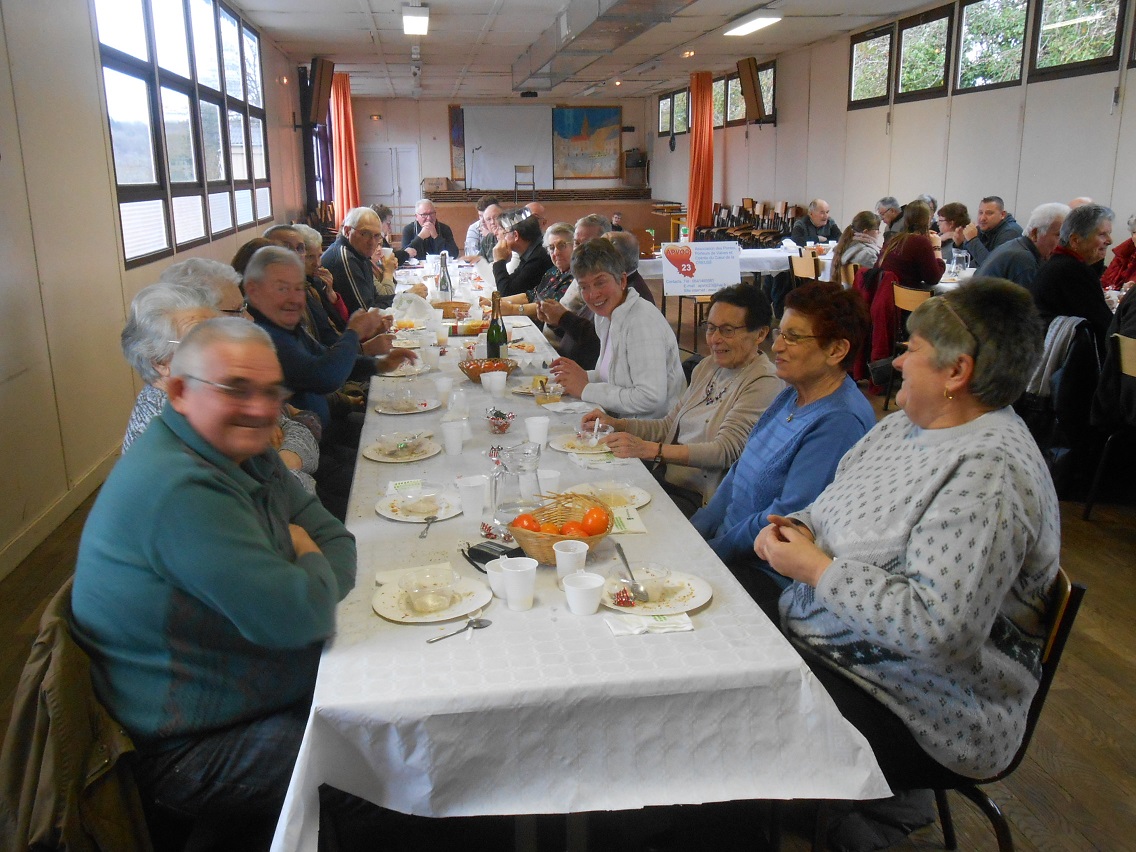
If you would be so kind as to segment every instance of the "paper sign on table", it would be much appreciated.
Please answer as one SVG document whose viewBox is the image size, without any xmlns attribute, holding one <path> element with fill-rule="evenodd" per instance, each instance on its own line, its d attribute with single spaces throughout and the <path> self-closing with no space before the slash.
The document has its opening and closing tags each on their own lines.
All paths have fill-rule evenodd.
<svg viewBox="0 0 1136 852">
<path fill-rule="evenodd" d="M 629 506 L 611 508 L 613 520 L 612 534 L 645 534 L 647 530 L 640 517 L 638 510 Z"/>
<path fill-rule="evenodd" d="M 735 242 L 664 243 L 662 269 L 665 295 L 711 295 L 728 283 L 738 283 L 741 279 L 739 243 Z"/>
</svg>

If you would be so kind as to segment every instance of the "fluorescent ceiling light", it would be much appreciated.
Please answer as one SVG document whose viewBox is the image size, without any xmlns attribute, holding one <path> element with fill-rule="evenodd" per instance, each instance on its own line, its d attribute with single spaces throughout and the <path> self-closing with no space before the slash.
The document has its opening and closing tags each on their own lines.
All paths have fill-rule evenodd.
<svg viewBox="0 0 1136 852">
<path fill-rule="evenodd" d="M 429 19 L 429 10 L 427 6 L 412 6 L 404 4 L 402 8 L 404 35 L 427 35 Z"/>
<path fill-rule="evenodd" d="M 723 34 L 729 36 L 744 36 L 776 23 L 783 19 L 778 15 L 771 15 L 760 14 L 741 19 L 730 29 Z"/>
</svg>

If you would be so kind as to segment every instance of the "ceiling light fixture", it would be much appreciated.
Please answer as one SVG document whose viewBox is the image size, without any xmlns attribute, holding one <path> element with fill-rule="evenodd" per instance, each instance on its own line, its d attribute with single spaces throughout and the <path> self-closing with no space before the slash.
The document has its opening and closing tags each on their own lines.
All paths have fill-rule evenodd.
<svg viewBox="0 0 1136 852">
<path fill-rule="evenodd" d="M 686 50 L 681 54 L 682 58 L 686 59 L 691 58 L 695 56 L 695 50 Z"/>
<path fill-rule="evenodd" d="M 427 35 L 429 20 L 429 6 L 412 6 L 408 4 L 403 4 L 402 8 L 404 35 Z"/>
<path fill-rule="evenodd" d="M 769 15 L 760 13 L 739 20 L 733 24 L 733 26 L 723 34 L 727 36 L 744 36 L 783 20 L 780 15 Z"/>
</svg>

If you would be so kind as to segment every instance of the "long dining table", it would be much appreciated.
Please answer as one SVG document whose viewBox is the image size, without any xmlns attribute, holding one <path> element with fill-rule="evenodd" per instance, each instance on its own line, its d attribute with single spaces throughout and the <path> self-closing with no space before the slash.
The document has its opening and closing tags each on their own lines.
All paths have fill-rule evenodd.
<svg viewBox="0 0 1136 852">
<path fill-rule="evenodd" d="M 739 265 L 741 274 L 771 275 L 787 271 L 790 266 L 790 257 L 797 252 L 781 248 L 770 248 L 768 249 L 741 249 L 739 253 Z M 643 259 L 639 261 L 638 271 L 644 279 L 662 279 L 665 260 L 661 257 Z M 826 254 L 819 257 L 823 277 L 827 278 L 832 258 L 831 254 Z"/>
<path fill-rule="evenodd" d="M 374 404 L 406 387 L 422 398 L 436 398 L 432 377 L 451 376 L 469 399 L 472 433 L 459 454 L 440 453 L 405 465 L 358 458 L 347 521 L 359 548 L 356 586 L 337 609 L 337 631 L 321 657 L 312 709 L 272 848 L 278 852 L 317 849 L 319 786 L 326 783 L 392 810 L 427 817 L 566 814 L 730 800 L 812 798 L 868 799 L 891 794 L 865 739 L 844 719 L 799 656 L 675 507 L 642 464 L 542 449 L 541 467 L 561 471 L 560 489 L 612 478 L 646 492 L 650 501 L 637 510 L 646 532 L 611 535 L 588 555 L 588 571 L 617 572 L 613 540 L 619 538 L 632 562 L 652 561 L 702 579 L 713 591 L 709 601 L 690 613 L 692 631 L 616 636 L 601 613 L 582 617 L 569 612 L 552 566 L 539 567 L 533 609 L 516 613 L 495 597 L 481 608 L 491 626 L 434 644 L 425 641 L 464 624 L 464 617 L 440 623 L 405 623 L 376 615 L 371 602 L 378 592 L 390 593 L 401 569 L 448 561 L 466 583 L 486 583 L 458 552 L 459 543 L 479 541 L 479 518 L 455 517 L 435 522 L 422 539 L 423 524 L 390 520 L 375 509 L 395 482 L 420 479 L 449 486 L 456 476 L 491 473 L 490 446 L 524 441 L 523 417 L 547 413 L 551 420 L 549 442 L 574 430 L 581 413 L 544 410 L 528 395 L 495 400 L 457 370 L 460 347 L 450 346 L 437 371 L 410 378 L 374 377 L 360 450 L 394 432 L 439 435 L 444 408 L 407 415 L 379 414 Z M 538 329 L 521 317 L 508 319 L 515 340 L 534 344 L 527 368 L 509 378 L 510 391 L 530 382 L 554 356 Z M 483 417 L 490 404 L 514 412 L 517 420 L 506 435 L 491 435 Z"/>
</svg>

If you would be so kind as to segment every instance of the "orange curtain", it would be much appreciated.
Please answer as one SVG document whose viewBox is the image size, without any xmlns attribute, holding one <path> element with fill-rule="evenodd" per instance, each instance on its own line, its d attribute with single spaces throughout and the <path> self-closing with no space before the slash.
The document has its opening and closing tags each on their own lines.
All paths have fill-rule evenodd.
<svg viewBox="0 0 1136 852">
<path fill-rule="evenodd" d="M 690 95 L 691 101 L 690 167 L 687 223 L 693 236 L 696 227 L 708 227 L 712 224 L 713 186 L 714 181 L 712 75 L 708 72 L 691 73 Z"/>
<path fill-rule="evenodd" d="M 332 133 L 333 185 L 333 198 L 335 206 L 335 226 L 338 230 L 346 212 L 360 205 L 356 152 L 350 81 L 348 74 L 334 73 L 332 83 L 329 113 Z"/>
</svg>

